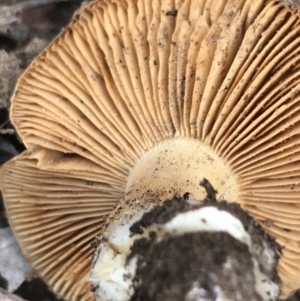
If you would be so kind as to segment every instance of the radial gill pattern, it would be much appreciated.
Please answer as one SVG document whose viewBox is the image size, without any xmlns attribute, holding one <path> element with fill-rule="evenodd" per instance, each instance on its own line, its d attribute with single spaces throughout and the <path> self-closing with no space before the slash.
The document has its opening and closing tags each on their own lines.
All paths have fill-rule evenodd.
<svg viewBox="0 0 300 301">
<path fill-rule="evenodd" d="M 12 102 L 11 117 L 27 149 L 23 154 L 6 164 L 1 171 L 1 186 L 10 222 L 24 252 L 38 272 L 56 292 L 67 300 L 80 301 L 94 300 L 87 279 L 90 270 L 91 242 L 115 204 L 123 197 L 128 174 L 141 155 L 161 141 L 172 138 L 189 137 L 201 141 L 227 162 L 238 179 L 240 204 L 264 224 L 267 230 L 285 247 L 279 269 L 283 282 L 283 296 L 300 286 L 300 135 L 300 22 L 298 10 L 279 1 L 254 0 L 104 0 L 93 2 L 80 12 L 66 29 L 30 66 L 19 81 Z"/>
</svg>

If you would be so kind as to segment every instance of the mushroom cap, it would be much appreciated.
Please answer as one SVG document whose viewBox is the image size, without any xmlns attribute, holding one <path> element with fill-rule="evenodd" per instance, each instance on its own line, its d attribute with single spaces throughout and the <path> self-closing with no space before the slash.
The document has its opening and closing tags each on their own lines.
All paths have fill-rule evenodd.
<svg viewBox="0 0 300 301">
<path fill-rule="evenodd" d="M 95 300 L 87 280 L 90 270 L 92 250 L 90 243 L 99 232 L 107 216 L 118 201 L 124 197 L 129 173 L 141 156 L 161 142 L 168 140 L 190 139 L 208 147 L 228 165 L 238 184 L 237 201 L 263 224 L 267 230 L 284 248 L 279 270 L 282 279 L 284 296 L 300 286 L 300 205 L 299 201 L 300 143 L 299 127 L 300 93 L 300 22 L 298 9 L 279 1 L 259 0 L 134 0 L 102 0 L 89 3 L 62 33 L 28 68 L 18 82 L 12 101 L 11 119 L 28 150 L 4 165 L 1 171 L 1 187 L 10 223 L 23 251 L 37 271 L 57 294 L 68 300 Z"/>
</svg>

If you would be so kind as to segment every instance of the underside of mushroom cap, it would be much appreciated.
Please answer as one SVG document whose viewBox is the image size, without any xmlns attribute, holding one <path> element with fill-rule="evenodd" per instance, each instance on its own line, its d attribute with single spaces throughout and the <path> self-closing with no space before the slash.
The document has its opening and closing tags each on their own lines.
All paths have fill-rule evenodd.
<svg viewBox="0 0 300 301">
<path fill-rule="evenodd" d="M 20 79 L 12 101 L 11 118 L 27 149 L 23 154 L 6 164 L 1 171 L 1 187 L 11 226 L 24 252 L 40 275 L 47 281 L 55 292 L 68 300 L 94 300 L 86 281 L 90 270 L 91 242 L 116 203 L 131 191 L 127 183 L 140 159 L 167 141 L 185 141 L 184 149 L 195 143 L 211 152 L 211 157 L 220 159 L 226 175 L 233 179 L 234 192 L 229 200 L 236 200 L 263 224 L 284 248 L 279 270 L 283 283 L 283 296 L 299 287 L 300 243 L 299 199 L 300 145 L 299 129 L 300 91 L 300 22 L 298 9 L 278 1 L 248 0 L 137 0 L 93 1 L 79 14 L 59 37 L 33 62 Z M 224 171 L 212 168 L 207 178 Z M 218 190 L 223 190 L 213 180 L 209 179 Z M 180 169 L 173 173 L 171 179 L 181 173 Z M 201 177 L 206 175 L 208 169 L 202 169 Z"/>
</svg>

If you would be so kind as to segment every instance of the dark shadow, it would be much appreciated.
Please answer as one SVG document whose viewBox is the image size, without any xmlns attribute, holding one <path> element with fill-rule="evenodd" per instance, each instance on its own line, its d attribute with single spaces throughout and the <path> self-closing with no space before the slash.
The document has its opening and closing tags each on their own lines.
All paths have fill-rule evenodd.
<svg viewBox="0 0 300 301">
<path fill-rule="evenodd" d="M 47 300 L 48 301 L 61 301 L 64 299 L 60 299 L 53 294 L 48 288 L 46 284 L 40 279 L 39 278 L 35 278 L 33 279 L 24 281 L 20 287 L 13 293 L 17 295 L 18 295 L 26 300 L 35 301 Z"/>
</svg>

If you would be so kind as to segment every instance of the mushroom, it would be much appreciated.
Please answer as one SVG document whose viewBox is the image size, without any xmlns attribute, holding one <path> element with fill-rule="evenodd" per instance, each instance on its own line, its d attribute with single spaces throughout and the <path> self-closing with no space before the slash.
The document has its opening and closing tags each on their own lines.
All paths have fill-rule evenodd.
<svg viewBox="0 0 300 301">
<path fill-rule="evenodd" d="M 54 42 L 39 55 L 19 79 L 12 101 L 11 119 L 27 149 L 26 151 L 3 166 L 1 170 L 1 188 L 10 224 L 23 251 L 35 269 L 57 294 L 69 300 L 95 300 L 87 279 L 90 273 L 92 249 L 90 243 L 106 223 L 106 219 L 118 202 L 123 198 L 140 200 L 146 207 L 155 196 L 163 200 L 188 192 L 201 201 L 207 193 L 198 183 L 206 177 L 218 192 L 217 199 L 238 203 L 260 222 L 267 232 L 284 247 L 278 270 L 283 283 L 282 296 L 300 287 L 300 257 L 299 186 L 300 156 L 299 144 L 300 76 L 300 21 L 298 8 L 283 1 L 257 0 L 173 0 L 99 1 L 88 3 Z"/>
</svg>

